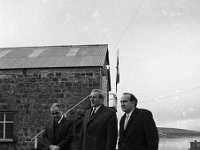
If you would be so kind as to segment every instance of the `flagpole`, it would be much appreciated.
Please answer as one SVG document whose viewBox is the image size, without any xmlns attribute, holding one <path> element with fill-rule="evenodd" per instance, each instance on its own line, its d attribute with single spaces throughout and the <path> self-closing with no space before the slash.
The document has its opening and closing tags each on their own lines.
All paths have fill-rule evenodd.
<svg viewBox="0 0 200 150">
<path fill-rule="evenodd" d="M 118 84 L 120 81 L 119 67 L 119 48 L 117 51 L 117 59 L 116 72 L 116 96 L 117 94 Z"/>
</svg>

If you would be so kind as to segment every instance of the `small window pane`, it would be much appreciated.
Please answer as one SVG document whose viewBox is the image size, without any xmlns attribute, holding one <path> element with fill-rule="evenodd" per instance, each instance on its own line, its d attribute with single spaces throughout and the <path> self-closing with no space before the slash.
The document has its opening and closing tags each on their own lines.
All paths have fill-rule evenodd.
<svg viewBox="0 0 200 150">
<path fill-rule="evenodd" d="M 3 137 L 3 123 L 0 123 L 0 139 L 4 138 Z"/>
<path fill-rule="evenodd" d="M 13 113 L 6 113 L 6 121 L 13 121 Z"/>
<path fill-rule="evenodd" d="M 4 119 L 4 113 L 0 113 L 0 121 L 3 121 Z"/>
<path fill-rule="evenodd" d="M 13 138 L 13 124 L 11 123 L 7 123 L 6 126 L 6 138 L 10 138 L 8 139 Z"/>
</svg>

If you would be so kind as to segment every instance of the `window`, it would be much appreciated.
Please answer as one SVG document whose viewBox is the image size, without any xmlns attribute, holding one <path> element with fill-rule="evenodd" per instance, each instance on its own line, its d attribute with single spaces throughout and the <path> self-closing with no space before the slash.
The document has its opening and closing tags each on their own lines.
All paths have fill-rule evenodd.
<svg viewBox="0 0 200 150">
<path fill-rule="evenodd" d="M 14 117 L 14 113 L 12 112 L 0 112 L 0 143 L 1 141 L 6 142 L 6 141 L 8 142 L 12 142 L 13 140 L 13 130 L 14 120 L 13 122 Z"/>
</svg>

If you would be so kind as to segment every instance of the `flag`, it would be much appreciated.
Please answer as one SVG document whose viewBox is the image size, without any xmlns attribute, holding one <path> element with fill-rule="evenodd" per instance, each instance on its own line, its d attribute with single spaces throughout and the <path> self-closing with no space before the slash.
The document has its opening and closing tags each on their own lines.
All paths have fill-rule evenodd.
<svg viewBox="0 0 200 150">
<path fill-rule="evenodd" d="M 117 85 L 120 81 L 119 67 L 119 49 L 117 52 L 117 59 L 116 72 L 116 83 Z"/>
<path fill-rule="evenodd" d="M 117 59 L 116 72 L 116 94 L 117 92 L 117 85 L 120 81 L 119 67 L 119 48 L 117 51 Z"/>
</svg>

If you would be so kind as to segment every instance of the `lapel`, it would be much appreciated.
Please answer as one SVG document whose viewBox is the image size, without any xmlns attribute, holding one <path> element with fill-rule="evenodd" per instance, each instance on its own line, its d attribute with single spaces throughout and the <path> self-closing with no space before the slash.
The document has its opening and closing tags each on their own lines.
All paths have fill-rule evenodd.
<svg viewBox="0 0 200 150">
<path fill-rule="evenodd" d="M 100 105 L 100 107 L 95 114 L 93 114 L 90 118 L 90 120 L 92 120 L 101 114 L 105 107 L 103 104 L 101 107 Z"/>
<path fill-rule="evenodd" d="M 137 123 L 137 116 L 139 112 L 138 108 L 135 108 L 135 109 L 132 113 L 130 117 L 127 125 L 125 131 L 124 128 L 125 114 L 122 119 L 124 119 L 122 121 L 122 125 L 121 130 L 122 128 L 122 133 L 124 136 L 124 138 L 126 138 L 133 133 L 131 132 L 134 131 L 135 126 Z"/>
<path fill-rule="evenodd" d="M 129 130 L 128 129 L 130 126 L 135 124 L 136 122 L 136 120 L 135 120 L 138 113 L 138 109 L 136 107 L 135 109 L 132 113 L 129 119 L 127 126 L 125 130 Z"/>
<path fill-rule="evenodd" d="M 59 141 L 57 140 L 61 137 L 59 136 L 62 136 L 63 128 L 64 123 L 65 124 L 66 119 L 67 118 L 63 117 L 59 124 L 57 126 L 57 136 L 55 136 L 56 141 Z M 65 125 L 65 127 L 66 127 L 66 126 Z"/>
<path fill-rule="evenodd" d="M 91 118 L 90 114 L 92 110 L 92 108 L 90 108 L 87 112 L 86 110 L 85 117 L 85 125 L 87 126 L 90 120 L 90 116 Z"/>
<path fill-rule="evenodd" d="M 87 125 L 88 125 L 94 121 L 94 120 L 98 118 L 98 116 L 100 116 L 104 110 L 105 108 L 105 107 L 103 104 L 97 111 L 96 113 L 91 116 L 90 114 L 92 107 L 89 112 L 88 110 L 89 114 L 88 112 L 87 117 L 88 120 Z"/>
<path fill-rule="evenodd" d="M 53 119 L 49 122 L 48 126 L 49 130 L 49 135 L 50 137 L 54 137 L 54 119 Z"/>
<path fill-rule="evenodd" d="M 120 131 L 122 135 L 123 138 L 124 135 L 124 130 L 125 132 L 124 128 L 125 118 L 126 115 L 124 114 L 121 119 L 120 126 Z"/>
</svg>

